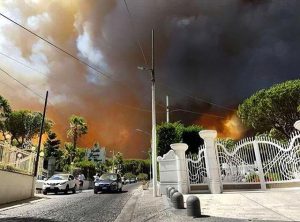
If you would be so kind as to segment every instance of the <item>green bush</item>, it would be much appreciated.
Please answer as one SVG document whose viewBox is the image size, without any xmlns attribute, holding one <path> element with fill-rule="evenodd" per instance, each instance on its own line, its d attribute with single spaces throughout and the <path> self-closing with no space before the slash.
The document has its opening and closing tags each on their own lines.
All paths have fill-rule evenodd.
<svg viewBox="0 0 300 222">
<path fill-rule="evenodd" d="M 148 180 L 148 174 L 143 173 L 139 173 L 141 174 L 138 174 L 137 178 L 139 181 Z"/>
<path fill-rule="evenodd" d="M 137 178 L 135 177 L 137 176 L 131 173 L 125 173 L 124 176 L 125 179 Z"/>
<path fill-rule="evenodd" d="M 253 173 L 249 173 L 251 174 L 247 175 L 246 179 L 246 182 L 260 182 L 259 176 L 254 172 Z"/>
</svg>

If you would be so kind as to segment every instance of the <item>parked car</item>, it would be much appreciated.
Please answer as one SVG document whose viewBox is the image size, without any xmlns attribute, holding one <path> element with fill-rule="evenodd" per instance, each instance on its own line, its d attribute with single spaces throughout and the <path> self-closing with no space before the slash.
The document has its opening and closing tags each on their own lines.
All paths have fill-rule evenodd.
<svg viewBox="0 0 300 222">
<path fill-rule="evenodd" d="M 62 191 L 67 194 L 70 190 L 71 191 L 74 193 L 76 192 L 76 185 L 74 177 L 70 174 L 55 174 L 46 181 L 44 181 L 43 188 L 43 194 L 46 195 L 50 192 L 57 193 L 61 191 Z"/>
<path fill-rule="evenodd" d="M 121 192 L 123 187 L 122 180 L 120 175 L 115 173 L 108 173 L 106 174 L 102 174 L 100 178 L 99 179 L 95 181 L 94 188 L 94 193 L 96 194 L 101 191 L 103 192 L 108 191 L 116 191 Z"/>
<path fill-rule="evenodd" d="M 130 181 L 130 183 L 136 183 L 137 182 L 135 178 L 131 178 Z"/>
<path fill-rule="evenodd" d="M 44 182 L 45 182 L 46 178 L 47 177 L 43 175 L 39 175 L 37 176 L 36 185 L 36 190 L 42 190 Z"/>
</svg>

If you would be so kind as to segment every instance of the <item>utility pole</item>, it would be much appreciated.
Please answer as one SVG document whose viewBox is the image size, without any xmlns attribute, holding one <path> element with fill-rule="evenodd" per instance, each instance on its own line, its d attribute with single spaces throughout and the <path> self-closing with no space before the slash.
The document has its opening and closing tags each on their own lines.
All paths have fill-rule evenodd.
<svg viewBox="0 0 300 222">
<path fill-rule="evenodd" d="M 34 177 L 37 177 L 39 161 L 40 151 L 42 137 L 44 126 L 45 117 L 47 105 L 48 96 L 48 92 L 47 90 L 46 95 L 44 107 L 42 121 L 40 130 L 38 146 L 36 156 L 36 158 L 34 172 Z"/>
<path fill-rule="evenodd" d="M 157 147 L 156 140 L 156 118 L 155 99 L 155 69 L 154 50 L 154 31 L 152 28 L 152 65 L 151 69 L 152 85 L 152 160 L 153 172 L 152 170 L 153 178 L 153 196 L 156 197 L 157 197 L 157 159 L 156 161 L 157 155 L 157 150 L 156 145 Z"/>
<path fill-rule="evenodd" d="M 156 197 L 157 197 L 157 162 L 156 157 L 157 159 L 156 136 L 156 118 L 155 99 L 155 69 L 154 50 L 154 31 L 152 28 L 152 63 L 151 68 L 143 67 L 138 67 L 138 69 L 142 70 L 146 70 L 151 72 L 151 79 L 152 85 L 151 83 L 152 95 L 152 138 L 151 142 L 152 156 L 152 166 L 153 186 L 153 196 Z"/>
<path fill-rule="evenodd" d="M 167 94 L 166 99 L 166 122 L 169 123 L 169 98 Z"/>
</svg>

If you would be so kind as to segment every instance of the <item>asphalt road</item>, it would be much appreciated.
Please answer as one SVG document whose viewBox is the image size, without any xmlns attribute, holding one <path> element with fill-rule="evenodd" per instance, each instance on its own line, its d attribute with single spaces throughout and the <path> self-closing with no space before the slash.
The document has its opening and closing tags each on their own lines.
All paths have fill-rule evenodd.
<svg viewBox="0 0 300 222">
<path fill-rule="evenodd" d="M 19 221 L 38 222 L 51 222 L 66 221 L 71 222 L 75 221 L 78 222 L 89 221 L 87 222 L 99 221 L 103 222 L 115 220 L 130 197 L 136 190 L 140 184 L 128 184 L 123 187 L 123 193 L 104 193 L 94 194 L 92 189 L 81 193 L 71 194 L 63 194 L 53 195 L 49 194 L 43 198 L 13 206 L 10 208 L 0 208 L 0 222 L 15 222 Z"/>
</svg>

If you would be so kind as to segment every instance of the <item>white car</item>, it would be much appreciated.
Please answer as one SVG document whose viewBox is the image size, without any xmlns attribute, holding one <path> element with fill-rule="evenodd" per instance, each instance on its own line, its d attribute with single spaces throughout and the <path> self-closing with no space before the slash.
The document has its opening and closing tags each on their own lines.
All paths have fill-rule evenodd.
<svg viewBox="0 0 300 222">
<path fill-rule="evenodd" d="M 44 182 L 45 182 L 46 178 L 47 177 L 43 175 L 39 175 L 37 176 L 36 185 L 36 190 L 42 190 Z"/>
<path fill-rule="evenodd" d="M 61 191 L 62 191 L 66 194 L 70 191 L 72 191 L 74 194 L 76 191 L 76 185 L 74 177 L 70 174 L 55 174 L 46 181 L 44 182 L 43 187 L 43 194 L 46 195 L 50 192 L 57 193 Z"/>
</svg>

